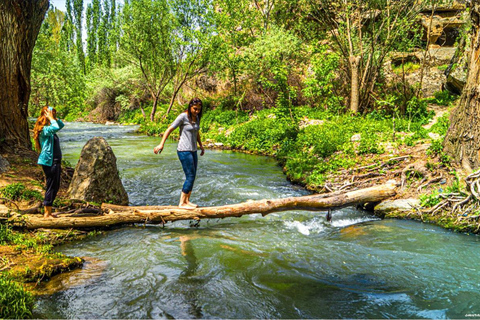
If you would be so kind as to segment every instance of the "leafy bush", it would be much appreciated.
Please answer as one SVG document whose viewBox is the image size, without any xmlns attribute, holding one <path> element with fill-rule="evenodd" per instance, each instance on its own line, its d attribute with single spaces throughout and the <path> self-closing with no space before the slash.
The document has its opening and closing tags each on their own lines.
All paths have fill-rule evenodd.
<svg viewBox="0 0 480 320">
<path fill-rule="evenodd" d="M 6 225 L 2 223 L 0 223 L 0 245 L 5 245 L 13 242 L 15 237 L 10 228 Z"/>
<path fill-rule="evenodd" d="M 277 150 L 284 141 L 290 139 L 295 139 L 298 131 L 297 126 L 286 119 L 278 119 L 271 117 L 273 118 L 258 118 L 242 124 L 236 128 L 231 134 L 228 139 L 230 144 L 233 148 L 242 148 L 267 154 L 275 154 Z"/>
<path fill-rule="evenodd" d="M 443 152 L 443 148 L 442 141 L 440 140 L 433 140 L 426 152 L 427 155 L 433 155 L 440 154 Z"/>
<path fill-rule="evenodd" d="M 449 120 L 449 113 L 444 113 L 441 117 L 437 118 L 437 122 L 434 123 L 429 131 L 440 134 L 441 136 L 445 136 L 446 133 L 450 125 Z"/>
<path fill-rule="evenodd" d="M 40 200 L 44 199 L 40 192 L 34 190 L 30 190 L 25 187 L 22 183 L 15 183 L 8 185 L 5 187 L 0 189 L 0 193 L 5 197 L 12 200 L 33 200 L 31 199 Z"/>
<path fill-rule="evenodd" d="M 203 114 L 201 122 L 202 131 L 208 131 L 208 130 L 212 124 L 216 124 L 219 126 L 230 126 L 239 124 L 248 121 L 249 118 L 247 113 L 243 111 L 233 110 L 224 110 L 217 108 L 213 110 L 208 110 Z"/>
<path fill-rule="evenodd" d="M 333 52 L 328 53 L 328 46 L 324 45 L 316 48 L 312 56 L 311 61 L 312 74 L 305 80 L 305 87 L 303 90 L 305 97 L 310 98 L 313 104 L 320 102 L 319 106 L 326 106 L 332 112 L 336 112 L 341 111 L 346 107 L 342 105 L 343 98 L 336 92 L 339 85 L 338 81 L 336 80 L 338 67 L 339 67 L 339 55 Z"/>
<path fill-rule="evenodd" d="M 298 148 L 305 153 L 311 153 L 323 158 L 327 157 L 335 152 L 340 150 L 341 146 L 348 141 L 350 137 L 348 132 L 346 132 L 345 127 L 339 125 L 335 123 L 328 122 L 323 125 L 311 125 L 302 130 L 298 137 L 297 142 Z"/>
<path fill-rule="evenodd" d="M 440 199 L 438 191 L 434 191 L 433 193 L 429 194 L 423 194 L 419 196 L 419 199 L 422 207 L 428 208 L 433 207 L 439 203 L 440 203 Z"/>
<path fill-rule="evenodd" d="M 366 132 L 369 134 L 363 135 L 362 136 L 358 149 L 358 154 L 378 154 L 383 153 L 384 149 L 383 148 L 379 143 L 377 134 L 373 133 L 368 133 L 368 131 Z"/>
<path fill-rule="evenodd" d="M 458 96 L 453 94 L 447 90 L 442 90 L 444 91 L 439 91 L 434 93 L 434 99 L 430 99 L 427 101 L 429 101 L 436 104 L 444 106 L 448 106 L 449 105 L 456 100 Z"/>
<path fill-rule="evenodd" d="M 30 318 L 32 315 L 32 310 L 34 306 L 34 300 L 32 295 L 28 292 L 19 284 L 10 279 L 4 275 L 0 273 L 0 319 L 19 319 Z"/>
</svg>

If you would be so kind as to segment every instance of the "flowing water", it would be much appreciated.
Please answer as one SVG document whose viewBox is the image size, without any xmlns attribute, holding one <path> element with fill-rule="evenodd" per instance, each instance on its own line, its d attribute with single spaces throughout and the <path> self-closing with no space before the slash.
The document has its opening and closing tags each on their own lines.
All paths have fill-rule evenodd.
<svg viewBox="0 0 480 320">
<path fill-rule="evenodd" d="M 258 214 L 235 218 L 204 220 L 195 228 L 188 221 L 158 226 L 132 226 L 117 229 L 89 239 L 60 246 L 58 250 L 68 255 L 87 257 L 86 267 L 65 280 L 62 291 L 41 296 L 38 300 L 35 316 L 41 318 L 232 318 L 480 318 L 480 237 L 455 233 L 430 225 L 410 221 L 380 220 L 366 213 L 352 209 L 335 210 L 331 224 L 325 221 L 325 212 L 290 211 L 262 216 Z M 64 158 L 75 165 L 85 141 L 94 136 L 105 136 L 115 153 L 121 177 L 133 205 L 176 205 L 183 180 L 183 172 L 176 155 L 176 143 L 170 142 L 160 156 L 153 154 L 153 148 L 161 139 L 134 134 L 132 127 L 108 126 L 69 122 L 60 133 Z M 191 200 L 202 206 L 221 205 L 261 199 L 306 195 L 304 190 L 290 184 L 272 159 L 238 153 L 207 150 L 206 155 L 199 158 L 199 170 Z"/>
</svg>

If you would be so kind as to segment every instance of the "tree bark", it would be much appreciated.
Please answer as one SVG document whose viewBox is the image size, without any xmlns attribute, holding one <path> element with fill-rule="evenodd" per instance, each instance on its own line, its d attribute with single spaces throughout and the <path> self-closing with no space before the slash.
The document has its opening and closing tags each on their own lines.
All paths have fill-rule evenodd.
<svg viewBox="0 0 480 320">
<path fill-rule="evenodd" d="M 350 108 L 351 112 L 355 114 L 358 113 L 359 109 L 359 93 L 360 95 L 359 86 L 359 69 L 360 57 L 351 56 L 349 59 L 350 63 L 351 71 L 351 91 Z"/>
<path fill-rule="evenodd" d="M 468 60 L 469 67 L 466 84 L 457 106 L 452 112 L 450 119 L 450 126 L 447 132 L 444 142 L 444 147 L 446 152 L 453 157 L 454 161 L 461 164 L 466 170 L 477 170 L 480 166 L 480 88 L 478 85 L 480 82 L 480 63 L 479 59 L 480 53 L 480 0 L 471 0 L 470 5 L 471 9 L 470 14 L 472 25 L 470 40 L 471 51 Z"/>
<path fill-rule="evenodd" d="M 152 109 L 150 116 L 150 120 L 153 122 L 154 122 L 155 116 L 156 111 L 158 102 L 158 96 L 154 96 L 154 99 Z"/>
<path fill-rule="evenodd" d="M 350 206 L 357 204 L 374 203 L 390 198 L 396 194 L 395 183 L 391 183 L 345 193 L 341 192 L 279 199 L 269 199 L 215 207 L 201 207 L 191 210 L 179 208 L 175 206 L 150 206 L 132 207 L 103 204 L 104 214 L 99 216 L 83 217 L 68 216 L 62 215 L 55 219 L 46 219 L 37 215 L 25 215 L 11 219 L 14 225 L 18 227 L 25 227 L 29 229 L 46 228 L 103 228 L 127 224 L 140 223 L 157 224 L 182 220 L 197 220 L 215 218 L 238 217 L 248 214 L 260 214 L 264 215 L 274 212 L 293 210 L 323 211 Z"/>
<path fill-rule="evenodd" d="M 30 78 L 32 54 L 36 39 L 49 4 L 49 0 L 0 0 L 0 7 L 0 152 L 15 152 L 19 149 L 31 149 L 31 145 L 27 120 L 28 114 L 28 103 L 31 91 Z"/>
</svg>

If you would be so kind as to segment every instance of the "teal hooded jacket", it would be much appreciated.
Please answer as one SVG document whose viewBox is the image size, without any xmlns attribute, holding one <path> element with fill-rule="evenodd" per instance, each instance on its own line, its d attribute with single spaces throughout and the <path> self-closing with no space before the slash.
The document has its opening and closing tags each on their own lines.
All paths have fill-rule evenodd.
<svg viewBox="0 0 480 320">
<path fill-rule="evenodd" d="M 57 119 L 58 120 L 51 120 L 49 126 L 44 126 L 39 136 L 39 140 L 41 147 L 41 151 L 38 160 L 37 164 L 48 166 L 52 166 L 53 162 L 54 137 L 55 133 L 63 128 L 65 124 L 61 120 Z"/>
</svg>

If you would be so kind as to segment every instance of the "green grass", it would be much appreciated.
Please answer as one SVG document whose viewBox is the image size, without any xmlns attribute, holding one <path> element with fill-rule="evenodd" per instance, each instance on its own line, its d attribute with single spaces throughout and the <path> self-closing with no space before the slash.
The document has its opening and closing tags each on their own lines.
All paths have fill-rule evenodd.
<svg viewBox="0 0 480 320">
<path fill-rule="evenodd" d="M 42 194 L 37 191 L 28 189 L 21 183 L 14 183 L 1 188 L 0 189 L 0 194 L 4 197 L 14 201 L 23 200 L 42 200 L 43 198 Z"/>
<path fill-rule="evenodd" d="M 34 305 L 34 299 L 32 295 L 24 289 L 22 285 L 14 281 L 4 274 L 0 274 L 0 319 L 20 319 L 31 318 Z"/>
<path fill-rule="evenodd" d="M 410 62 L 406 62 L 406 63 L 395 66 L 392 67 L 394 73 L 400 75 L 404 72 L 406 73 L 410 73 L 414 72 L 420 68 L 420 65 L 416 63 Z"/>
</svg>

